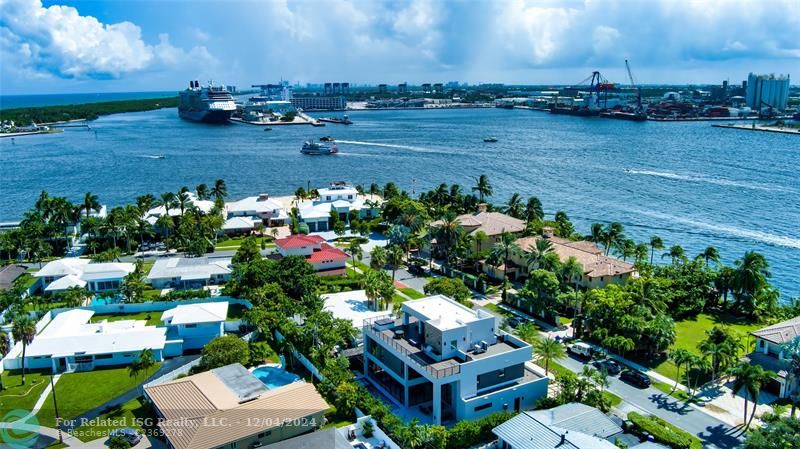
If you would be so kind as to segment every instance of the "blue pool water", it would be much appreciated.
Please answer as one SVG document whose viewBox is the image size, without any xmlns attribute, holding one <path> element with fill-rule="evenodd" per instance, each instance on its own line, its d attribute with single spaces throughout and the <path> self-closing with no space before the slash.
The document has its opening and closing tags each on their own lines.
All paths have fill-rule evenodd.
<svg viewBox="0 0 800 449">
<path fill-rule="evenodd" d="M 300 379 L 300 377 L 294 374 L 277 367 L 267 366 L 255 368 L 252 373 L 255 376 L 270 389 L 274 389 L 294 382 Z"/>
</svg>

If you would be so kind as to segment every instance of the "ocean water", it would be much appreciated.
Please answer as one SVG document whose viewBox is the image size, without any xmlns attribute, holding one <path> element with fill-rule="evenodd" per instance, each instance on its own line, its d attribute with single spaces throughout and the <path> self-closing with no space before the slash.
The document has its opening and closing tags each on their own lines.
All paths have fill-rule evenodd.
<svg viewBox="0 0 800 449">
<path fill-rule="evenodd" d="M 232 199 L 262 193 L 289 195 L 309 181 L 317 187 L 338 179 L 365 184 L 395 181 L 402 189 L 419 192 L 445 182 L 471 186 L 478 175 L 487 173 L 494 188 L 493 203 L 502 204 L 513 192 L 540 197 L 548 214 L 565 210 L 580 232 L 587 233 L 592 222 L 620 221 L 629 236 L 641 242 L 658 233 L 668 246 L 679 243 L 693 256 L 709 245 L 717 246 L 728 264 L 752 249 L 766 254 L 772 267 L 773 281 L 786 296 L 800 297 L 800 178 L 797 173 L 800 143 L 796 136 L 713 128 L 708 122 L 644 123 L 550 115 L 539 111 L 494 109 L 350 112 L 354 126 L 275 126 L 269 133 L 249 124 L 205 125 L 180 120 L 174 108 L 156 111 L 105 116 L 91 123 L 91 131 L 70 128 L 63 133 L 0 140 L 0 221 L 16 220 L 32 205 L 41 189 L 79 201 L 88 190 L 111 206 L 133 201 L 138 194 L 172 191 L 225 178 Z M 337 137 L 340 154 L 328 157 L 305 156 L 298 153 L 303 140 L 327 135 Z M 491 144 L 481 141 L 485 136 L 496 136 L 500 142 Z M 165 160 L 149 157 L 164 154 Z"/>
<path fill-rule="evenodd" d="M 7 109 L 25 107 L 36 107 L 56 105 L 81 104 L 88 103 L 126 100 L 145 99 L 177 96 L 177 92 L 173 91 L 161 91 L 159 92 L 124 92 L 102 93 L 83 93 L 61 94 L 27 95 L 0 95 L 0 109 Z"/>
</svg>

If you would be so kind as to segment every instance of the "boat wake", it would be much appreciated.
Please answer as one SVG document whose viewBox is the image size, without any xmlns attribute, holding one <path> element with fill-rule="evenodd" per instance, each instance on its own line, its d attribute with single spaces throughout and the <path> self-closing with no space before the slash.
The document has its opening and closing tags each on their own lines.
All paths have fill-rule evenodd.
<svg viewBox="0 0 800 449">
<path fill-rule="evenodd" d="M 154 159 L 165 159 L 165 156 L 161 155 L 139 155 L 137 156 L 141 158 Z"/>
<path fill-rule="evenodd" d="M 431 153 L 442 153 L 442 152 L 432 149 L 421 147 L 397 144 L 382 143 L 361 141 L 357 141 L 343 140 L 337 139 L 336 142 L 341 143 L 356 145 L 370 146 L 377 147 L 387 148 L 400 149 L 418 152 Z"/>
<path fill-rule="evenodd" d="M 716 185 L 766 191 L 798 192 L 794 189 L 774 186 L 764 185 L 756 183 L 738 181 L 722 178 L 718 178 L 699 176 L 693 176 L 680 174 L 669 172 L 664 172 L 645 170 L 625 169 L 626 173 L 648 176 L 658 177 L 673 180 L 712 184 Z"/>
<path fill-rule="evenodd" d="M 637 209 L 634 212 L 638 213 L 658 219 L 677 223 L 718 233 L 721 233 L 741 238 L 764 243 L 771 245 L 795 249 L 800 249 L 800 238 L 795 238 L 791 236 L 779 235 L 757 230 L 748 229 L 722 224 L 706 222 L 689 218 L 677 216 L 651 211 Z"/>
</svg>

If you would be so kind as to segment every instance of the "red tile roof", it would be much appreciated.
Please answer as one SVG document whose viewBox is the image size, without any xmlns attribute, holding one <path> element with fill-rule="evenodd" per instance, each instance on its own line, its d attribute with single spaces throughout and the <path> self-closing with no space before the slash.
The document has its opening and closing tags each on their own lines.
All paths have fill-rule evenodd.
<svg viewBox="0 0 800 449">
<path fill-rule="evenodd" d="M 349 257 L 345 252 L 337 248 L 326 243 L 323 243 L 320 250 L 313 252 L 306 260 L 311 263 L 324 261 L 329 260 L 335 260 L 348 259 Z"/>
<path fill-rule="evenodd" d="M 285 238 L 275 240 L 276 245 L 281 248 L 288 248 L 308 246 L 315 246 L 326 241 L 323 238 L 317 235 L 311 235 L 295 234 Z"/>
</svg>

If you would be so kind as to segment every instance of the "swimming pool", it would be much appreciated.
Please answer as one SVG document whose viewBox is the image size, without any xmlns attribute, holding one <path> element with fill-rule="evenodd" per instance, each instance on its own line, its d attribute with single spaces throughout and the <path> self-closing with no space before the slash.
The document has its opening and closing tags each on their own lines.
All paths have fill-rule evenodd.
<svg viewBox="0 0 800 449">
<path fill-rule="evenodd" d="M 274 389 L 300 380 L 300 377 L 281 368 L 274 366 L 263 366 L 253 370 L 252 374 L 258 378 L 268 389 Z"/>
</svg>

